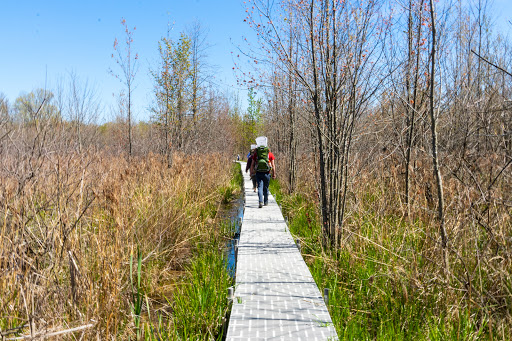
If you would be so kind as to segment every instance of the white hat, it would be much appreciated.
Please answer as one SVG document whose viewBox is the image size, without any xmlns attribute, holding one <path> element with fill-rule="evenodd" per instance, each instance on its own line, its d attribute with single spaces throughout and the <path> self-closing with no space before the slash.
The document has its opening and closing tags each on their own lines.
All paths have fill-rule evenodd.
<svg viewBox="0 0 512 341">
<path fill-rule="evenodd" d="M 265 136 L 261 136 L 256 138 L 256 143 L 258 147 L 261 146 L 267 147 L 268 143 L 267 141 L 267 137 Z"/>
</svg>

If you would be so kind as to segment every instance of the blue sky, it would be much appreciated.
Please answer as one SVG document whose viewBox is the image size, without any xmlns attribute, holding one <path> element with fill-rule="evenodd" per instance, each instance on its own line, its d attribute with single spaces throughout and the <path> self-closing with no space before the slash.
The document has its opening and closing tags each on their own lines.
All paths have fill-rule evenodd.
<svg viewBox="0 0 512 341">
<path fill-rule="evenodd" d="M 236 46 L 243 43 L 243 36 L 252 37 L 253 33 L 243 21 L 245 17 L 244 0 L 197 0 L 137 1 L 91 0 L 85 1 L 63 0 L 0 0 L 0 92 L 5 94 L 11 103 L 22 93 L 43 87 L 54 88 L 59 78 L 66 79 L 70 71 L 76 73 L 81 81 L 86 81 L 96 87 L 104 108 L 103 119 L 111 119 L 110 110 L 114 103 L 112 95 L 122 89 L 122 84 L 108 73 L 109 68 L 117 69 L 112 57 L 114 38 L 123 38 L 123 28 L 120 21 L 123 16 L 130 28 L 137 27 L 134 36 L 134 50 L 140 55 L 140 66 L 136 81 L 138 85 L 134 93 L 134 103 L 136 111 L 136 118 L 145 120 L 149 118 L 146 108 L 151 104 L 152 81 L 148 74 L 149 68 L 155 66 L 158 59 L 157 43 L 166 33 L 169 22 L 174 22 L 173 37 L 196 20 L 209 32 L 209 62 L 217 66 L 214 80 L 223 88 L 238 92 L 232 71 L 233 63 L 231 52 L 238 55 Z M 495 22 L 498 27 L 512 28 L 506 21 L 512 19 L 512 0 L 494 0 Z M 246 92 L 240 91 L 240 97 L 245 103 Z M 466 0 L 475 3 L 479 0 Z"/>
<path fill-rule="evenodd" d="M 177 37 L 180 31 L 197 20 L 208 32 L 208 43 L 213 46 L 208 50 L 210 64 L 216 65 L 215 80 L 220 86 L 236 91 L 236 82 L 232 72 L 233 62 L 231 54 L 242 41 L 242 36 L 253 34 L 243 21 L 245 12 L 242 0 L 206 0 L 122 1 L 103 0 L 73 1 L 46 1 L 0 0 L 0 90 L 12 103 L 21 93 L 44 87 L 46 82 L 48 88 L 53 89 L 59 78 L 68 78 L 69 72 L 75 72 L 82 82 L 86 80 L 96 87 L 107 113 L 114 102 L 112 93 L 118 93 L 122 88 L 122 84 L 108 73 L 109 68 L 118 71 L 112 58 L 114 38 L 124 39 L 124 32 L 120 21 L 123 16 L 130 28 L 136 27 L 134 35 L 134 51 L 138 52 L 140 58 L 139 71 L 135 81 L 138 85 L 134 92 L 134 102 L 139 119 L 148 120 L 145 108 L 149 107 L 152 82 L 148 74 L 149 67 L 155 68 L 158 58 L 158 41 L 166 35 L 168 23 L 174 23 L 171 37 Z M 239 96 L 245 99 L 245 92 Z"/>
</svg>

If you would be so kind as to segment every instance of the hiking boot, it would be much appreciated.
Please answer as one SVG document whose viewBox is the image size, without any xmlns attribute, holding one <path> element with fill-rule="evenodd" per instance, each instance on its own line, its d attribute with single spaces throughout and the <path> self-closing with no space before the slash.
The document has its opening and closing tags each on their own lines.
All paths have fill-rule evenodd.
<svg viewBox="0 0 512 341">
<path fill-rule="evenodd" d="M 264 206 L 267 206 L 268 204 L 268 202 L 264 202 Z"/>
<path fill-rule="evenodd" d="M 262 202 L 259 202 L 259 208 L 262 208 L 263 204 Z"/>
<path fill-rule="evenodd" d="M 256 192 L 257 192 L 257 188 L 254 188 L 253 191 Z"/>
</svg>

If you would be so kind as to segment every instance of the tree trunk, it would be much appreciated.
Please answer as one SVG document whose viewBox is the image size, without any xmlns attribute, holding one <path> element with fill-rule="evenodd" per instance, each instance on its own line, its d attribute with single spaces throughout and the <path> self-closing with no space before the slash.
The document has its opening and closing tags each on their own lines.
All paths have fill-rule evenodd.
<svg viewBox="0 0 512 341">
<path fill-rule="evenodd" d="M 129 155 L 131 158 L 132 154 L 132 134 L 131 115 L 131 87 L 129 84 L 128 89 L 128 109 L 127 107 L 128 113 L 128 143 Z"/>
<path fill-rule="evenodd" d="M 288 76 L 288 111 L 290 123 L 289 151 L 289 158 L 290 162 L 289 171 L 289 192 L 290 194 L 294 192 L 296 187 L 296 176 L 297 170 L 296 164 L 297 148 L 295 138 L 295 116 L 294 99 L 293 78 L 292 72 L 290 69 Z M 293 52 L 293 34 L 292 27 L 290 24 L 289 49 L 289 55 L 291 59 Z"/>
<path fill-rule="evenodd" d="M 431 123 L 432 153 L 432 159 L 437 188 L 438 204 L 438 208 L 437 217 L 439 225 L 439 230 L 441 237 L 442 246 L 445 251 L 444 254 L 444 258 L 446 270 L 448 270 L 448 256 L 446 251 L 447 247 L 447 238 L 445 228 L 443 186 L 442 177 L 439 166 L 437 138 L 437 119 L 434 108 L 435 104 L 435 78 L 436 56 L 436 33 L 435 12 L 433 2 L 433 0 L 429 0 L 430 4 L 432 31 L 431 67 L 429 101 L 430 105 L 429 111 Z"/>
<path fill-rule="evenodd" d="M 324 144 L 324 136 L 321 125 L 322 124 L 321 109 L 319 95 L 319 79 L 316 61 L 316 52 L 314 32 L 314 5 L 315 1 L 311 0 L 310 8 L 309 27 L 312 61 L 313 82 L 314 84 L 312 96 L 316 126 L 316 132 L 318 144 L 318 148 L 320 179 L 320 200 L 322 216 L 322 222 L 323 240 L 324 246 L 328 247 L 332 237 L 330 234 L 330 207 L 327 198 L 326 166 Z"/>
<path fill-rule="evenodd" d="M 409 129 L 407 135 L 405 178 L 405 201 L 408 218 L 410 215 L 410 173 L 412 158 L 412 150 L 414 142 L 414 131 L 415 127 L 416 113 L 420 106 L 418 105 L 417 100 L 420 60 L 420 46 L 423 12 L 423 1 L 421 1 L 419 7 L 420 13 L 419 13 L 417 34 L 416 43 L 414 47 L 415 52 L 414 77 L 412 93 L 412 98 L 410 86 L 411 86 L 410 73 L 413 68 L 412 63 L 413 48 L 412 44 L 413 40 L 412 0 L 410 0 L 409 15 L 409 21 L 408 30 L 409 28 L 408 39 L 409 49 L 406 84 L 407 92 L 407 101 L 406 105 L 407 111 L 407 125 Z"/>
</svg>

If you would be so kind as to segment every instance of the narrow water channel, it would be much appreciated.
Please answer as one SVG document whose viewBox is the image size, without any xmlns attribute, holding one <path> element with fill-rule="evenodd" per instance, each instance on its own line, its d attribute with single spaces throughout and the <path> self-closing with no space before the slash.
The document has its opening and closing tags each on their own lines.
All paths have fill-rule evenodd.
<svg viewBox="0 0 512 341">
<path fill-rule="evenodd" d="M 238 198 L 232 202 L 232 206 L 229 212 L 229 218 L 231 225 L 232 230 L 231 233 L 231 238 L 227 242 L 226 248 L 227 258 L 227 267 L 231 277 L 235 278 L 236 268 L 236 264 L 235 247 L 240 238 L 240 234 L 244 213 L 244 205 L 245 201 L 244 194 L 243 191 Z"/>
</svg>

